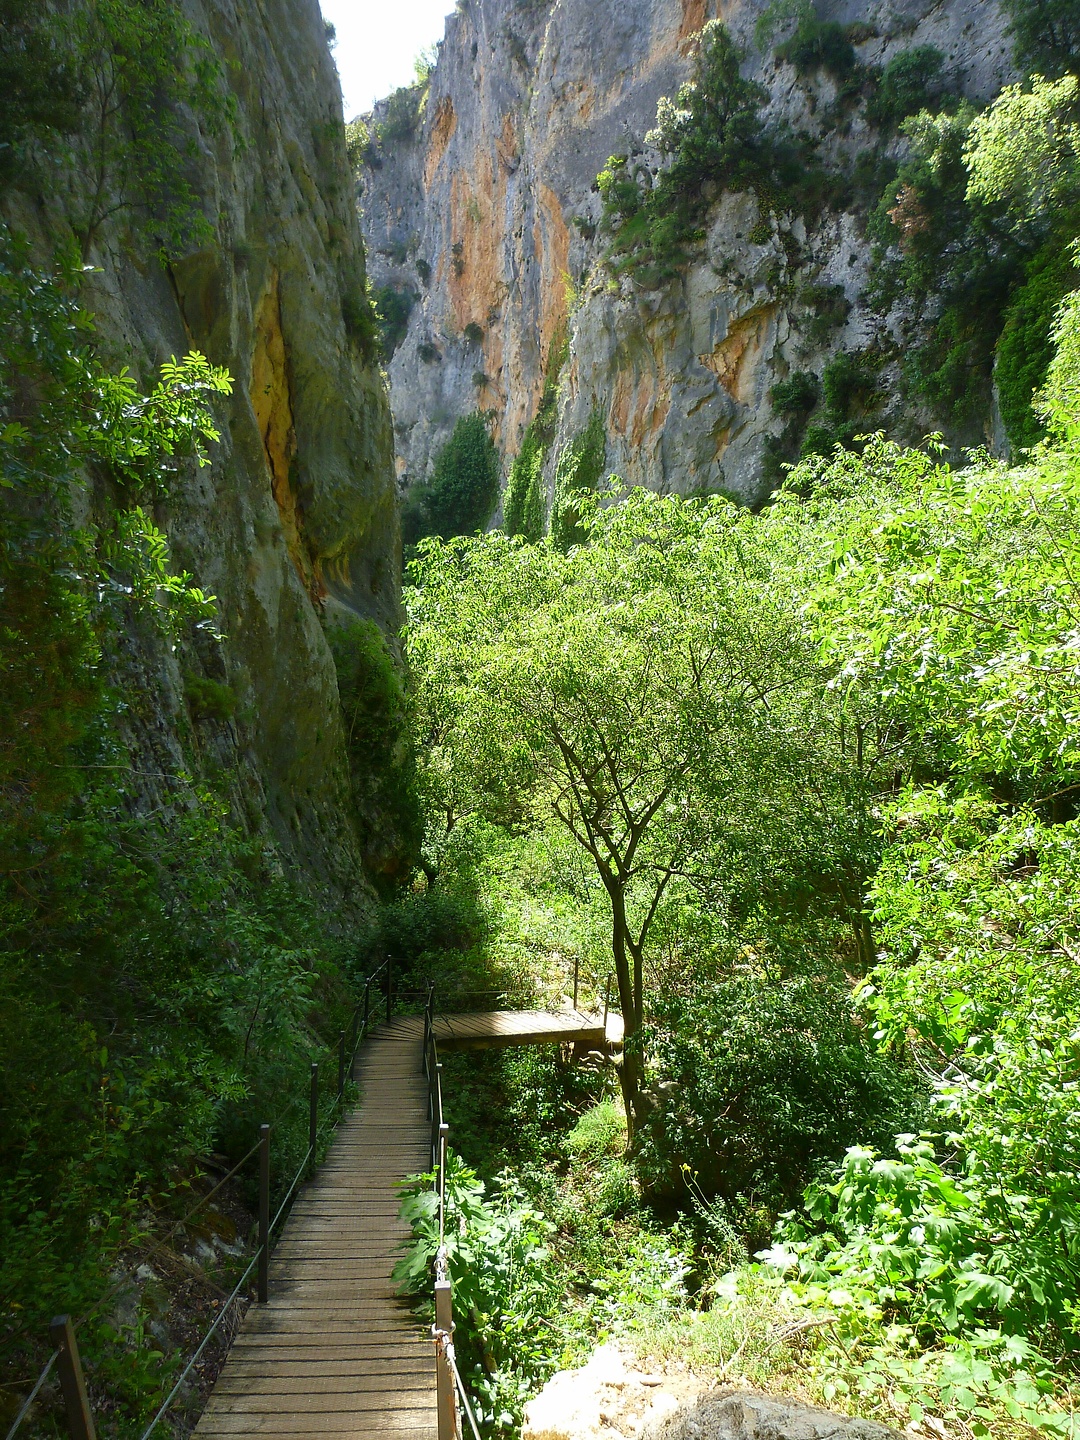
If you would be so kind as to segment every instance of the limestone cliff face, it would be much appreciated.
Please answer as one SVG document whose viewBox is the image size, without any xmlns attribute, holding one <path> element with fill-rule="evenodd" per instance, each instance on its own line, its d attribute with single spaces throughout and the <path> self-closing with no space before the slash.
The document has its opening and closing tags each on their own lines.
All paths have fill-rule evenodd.
<svg viewBox="0 0 1080 1440">
<path fill-rule="evenodd" d="M 186 469 L 155 517 L 169 535 L 175 563 L 217 597 L 224 644 L 192 637 L 175 653 L 130 636 L 126 658 L 146 697 L 129 708 L 130 737 L 147 796 L 169 791 L 169 776 L 191 769 L 212 776 L 238 823 L 266 839 L 286 862 L 338 899 L 364 892 L 359 846 L 349 808 L 349 785 L 335 671 L 322 627 L 326 606 L 340 604 L 391 629 L 399 618 L 400 549 L 390 416 L 383 378 L 356 324 L 363 302 L 364 258 L 344 140 L 339 87 L 316 0 L 188 0 L 186 13 L 220 58 L 238 104 L 238 134 L 205 135 L 189 117 L 198 148 L 193 184 L 214 230 L 213 242 L 162 267 L 130 217 L 120 216 L 98 244 L 84 301 L 96 315 L 106 358 L 129 365 L 146 384 L 166 358 L 197 348 L 233 374 L 234 394 L 217 407 L 222 435 L 208 467 Z M 8 211 L 12 223 L 36 235 L 44 251 L 65 231 L 64 199 L 47 194 L 13 196 Z M 231 716 L 198 703 L 200 677 L 228 686 L 237 703 Z"/>
<path fill-rule="evenodd" d="M 856 156 L 869 140 L 859 117 L 834 133 L 821 127 L 833 95 L 827 76 L 808 84 L 753 44 L 754 26 L 767 0 L 464 0 L 451 18 L 414 136 L 373 145 L 361 178 L 364 225 L 376 283 L 416 293 L 409 329 L 389 368 L 402 484 L 423 479 L 457 416 L 477 408 L 490 411 L 505 456 L 513 457 L 542 394 L 549 358 L 568 328 L 570 357 L 561 374 L 558 435 L 548 458 L 549 487 L 557 454 L 600 408 L 607 431 L 607 466 L 630 482 L 674 490 L 723 489 L 752 502 L 767 493 L 766 440 L 783 429 L 766 400 L 771 387 L 797 369 L 820 370 L 832 353 L 873 343 L 893 321 L 873 314 L 864 299 L 870 248 L 856 214 L 830 214 L 812 230 L 799 218 L 765 227 L 752 195 L 717 196 L 701 253 L 678 280 L 656 291 L 613 280 L 599 261 L 607 242 L 596 230 L 601 206 L 594 179 L 611 154 L 642 153 L 661 95 L 673 95 L 688 75 L 693 37 L 710 17 L 723 19 L 747 54 L 744 70 L 770 91 L 765 118 L 818 134 L 826 154 Z M 1011 77 L 1005 23 L 995 0 L 825 0 L 816 7 L 821 19 L 861 24 L 860 61 L 882 65 L 900 50 L 928 44 L 940 49 L 958 87 L 972 97 L 989 98 Z M 840 286 L 850 311 L 825 340 L 811 337 L 808 312 L 792 298 L 806 285 Z"/>
</svg>

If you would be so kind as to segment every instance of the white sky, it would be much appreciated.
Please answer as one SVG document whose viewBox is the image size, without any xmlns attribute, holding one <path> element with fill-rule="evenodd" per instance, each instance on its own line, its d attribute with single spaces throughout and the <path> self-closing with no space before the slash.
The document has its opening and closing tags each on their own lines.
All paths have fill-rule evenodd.
<svg viewBox="0 0 1080 1440">
<path fill-rule="evenodd" d="M 345 120 L 349 120 L 398 87 L 413 82 L 413 61 L 418 53 L 443 37 L 445 16 L 454 9 L 454 0 L 320 0 L 323 16 L 336 27 L 337 41 L 334 53 L 342 83 Z"/>
</svg>

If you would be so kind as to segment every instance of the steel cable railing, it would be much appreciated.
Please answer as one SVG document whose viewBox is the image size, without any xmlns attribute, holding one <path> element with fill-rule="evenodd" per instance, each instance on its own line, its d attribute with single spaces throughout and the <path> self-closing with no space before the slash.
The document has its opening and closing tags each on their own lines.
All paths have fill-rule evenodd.
<svg viewBox="0 0 1080 1440">
<path fill-rule="evenodd" d="M 42 1370 L 28 1396 L 21 1407 L 4 1440 L 12 1440 L 29 1410 L 42 1386 L 48 1377 L 61 1353 L 59 1347 L 53 1351 L 50 1358 Z"/>
<path fill-rule="evenodd" d="M 435 1032 L 434 984 L 429 989 L 424 1015 L 423 1068 L 427 1081 L 433 1185 L 436 1194 L 439 1238 L 434 1267 L 435 1322 L 431 1329 L 436 1351 L 438 1440 L 461 1440 L 459 1401 L 466 1415 L 474 1440 L 480 1440 L 479 1430 L 456 1359 L 451 1283 L 445 1239 L 446 1227 L 446 1171 L 449 1127 L 443 1118 L 442 1069 Z M 605 1037 L 607 1033 L 613 976 L 609 974 L 606 980 L 603 1022 Z M 579 997 L 579 972 L 575 962 L 573 1005 L 577 1013 Z M 479 994 L 505 993 L 489 991 L 468 993 Z"/>
<path fill-rule="evenodd" d="M 345 1079 L 371 1023 L 373 986 L 386 971 L 386 1020 L 391 1018 L 394 1000 L 392 963 L 388 958 L 365 979 L 362 1021 L 360 1002 L 354 1008 L 348 1039 L 344 1030 L 338 1037 L 338 1086 L 328 1112 L 318 1124 L 318 1063 L 311 1063 L 309 1145 L 271 1221 L 269 1214 L 269 1136 L 302 1102 L 298 1096 L 268 1125 L 261 1126 L 259 1141 L 162 1237 L 161 1245 L 174 1237 L 258 1153 L 260 1157 L 259 1242 L 243 1273 L 140 1439 L 147 1440 L 170 1409 L 206 1349 L 258 1267 L 260 1304 L 266 1301 L 271 1236 L 285 1214 L 306 1171 L 315 1158 L 320 1138 L 339 1121 L 345 1098 Z M 3 1440 L 13 1440 L 58 1361 L 71 1440 L 94 1440 L 94 1426 L 73 1327 L 69 1316 L 60 1317 L 52 1323 L 53 1336 L 60 1340 L 21 1406 Z M 121 1289 L 124 1282 L 116 1282 L 76 1324 L 80 1326 Z"/>
</svg>

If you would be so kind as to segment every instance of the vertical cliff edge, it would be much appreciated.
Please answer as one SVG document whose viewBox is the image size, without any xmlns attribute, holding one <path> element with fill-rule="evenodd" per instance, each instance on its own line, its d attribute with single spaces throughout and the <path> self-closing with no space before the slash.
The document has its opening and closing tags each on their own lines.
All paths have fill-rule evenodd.
<svg viewBox="0 0 1080 1440">
<path fill-rule="evenodd" d="M 130 688 L 124 722 L 138 803 L 149 808 L 171 794 L 177 774 L 195 774 L 220 796 L 234 825 L 265 841 L 268 854 L 333 900 L 363 901 L 362 841 L 355 824 L 336 674 L 323 626 L 327 609 L 368 619 L 392 634 L 399 615 L 400 549 L 390 416 L 365 289 L 365 263 L 343 133 L 340 92 L 317 0 L 187 0 L 183 14 L 215 65 L 233 112 L 230 124 L 211 126 L 194 110 L 176 117 L 184 138 L 183 175 L 203 219 L 202 238 L 161 255 L 138 207 L 118 203 L 83 247 L 94 270 L 84 281 L 80 302 L 95 316 L 99 352 L 111 369 L 127 365 L 145 387 L 166 359 L 197 349 L 232 375 L 233 394 L 215 405 L 221 436 L 205 469 L 186 463 L 153 517 L 169 538 L 173 563 L 216 597 L 223 642 L 192 632 L 174 649 L 137 630 L 118 639 L 121 685 Z M 4 217 L 13 230 L 29 236 L 42 263 L 71 238 L 93 178 L 84 171 L 54 183 L 55 166 L 34 169 L 4 196 Z M 125 176 L 108 179 L 122 199 Z"/>
<path fill-rule="evenodd" d="M 906 154 L 904 138 L 856 94 L 850 76 L 867 77 L 870 89 L 897 58 L 938 54 L 939 80 L 955 99 L 985 103 L 1014 77 L 1006 15 L 993 0 L 826 0 L 801 10 L 850 48 L 849 80 L 839 79 L 823 64 L 777 53 L 789 26 L 762 40 L 762 0 L 460 0 L 426 88 L 400 92 L 367 117 L 372 136 L 361 171 L 363 221 L 376 287 L 403 299 L 409 323 L 389 365 L 401 484 L 423 482 L 459 414 L 486 411 L 507 463 L 517 454 L 548 383 L 558 380 L 558 409 L 544 464 L 546 503 L 551 507 L 559 458 L 598 414 L 603 422 L 606 467 L 630 482 L 683 493 L 720 489 L 751 503 L 762 500 L 797 450 L 788 415 L 769 396 L 795 374 L 821 378 L 837 356 L 853 355 L 873 371 L 872 403 L 851 406 L 847 419 L 911 438 L 942 427 L 953 444 L 1003 443 L 987 384 L 975 415 L 953 425 L 926 406 L 896 403 L 907 316 L 902 301 L 868 298 L 873 247 L 867 222 L 883 191 L 879 174 Z M 792 137 L 834 177 L 848 177 L 811 207 L 780 193 L 768 204 L 750 188 L 710 192 L 703 233 L 677 274 L 648 284 L 609 269 L 597 175 L 615 155 L 655 178 L 667 162 L 649 139 L 661 97 L 674 97 L 691 74 L 697 35 L 711 18 L 723 21 L 741 52 L 743 76 L 765 88 L 761 116 L 766 129 Z"/>
</svg>

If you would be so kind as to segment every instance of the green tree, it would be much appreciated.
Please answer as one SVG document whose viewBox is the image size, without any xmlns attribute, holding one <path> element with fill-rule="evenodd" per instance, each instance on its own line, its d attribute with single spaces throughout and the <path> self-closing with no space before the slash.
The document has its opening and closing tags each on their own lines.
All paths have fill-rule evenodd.
<svg viewBox="0 0 1080 1440">
<path fill-rule="evenodd" d="M 765 140 L 759 112 L 768 97 L 764 88 L 740 75 L 741 56 L 726 28 L 720 21 L 710 21 L 702 30 L 695 57 L 693 79 L 681 88 L 674 100 L 666 96 L 659 102 L 655 127 L 646 142 L 670 156 L 670 165 L 653 178 L 633 171 L 626 157 L 613 157 L 597 178 L 604 205 L 604 224 L 613 236 L 607 263 L 617 272 L 634 273 L 643 284 L 655 285 L 672 276 L 687 259 L 688 247 L 698 239 L 708 206 L 708 189 L 734 190 L 766 187 L 773 168 L 773 149 Z"/>
<path fill-rule="evenodd" d="M 1076 119 L 1080 102 L 1080 81 L 1072 74 L 1052 82 L 1035 75 L 1027 85 L 1007 86 L 986 111 L 972 118 L 963 154 L 968 173 L 967 200 L 1004 204 L 1017 223 L 1030 223 L 1032 217 L 1048 216 L 1052 207 L 1075 203 L 1080 195 L 1080 126 Z"/>
<path fill-rule="evenodd" d="M 1080 50 L 1080 3 L 1076 0 L 1005 0 L 1005 8 L 1012 18 L 1011 30 L 1015 44 L 1015 58 L 1019 66 L 1055 76 L 1076 69 Z"/>
<path fill-rule="evenodd" d="M 835 913 L 859 930 L 867 857 L 858 858 L 859 826 L 841 818 L 848 802 L 825 717 L 814 699 L 815 658 L 801 637 L 794 594 L 776 585 L 766 544 L 753 545 L 753 519 L 722 500 L 690 502 L 633 491 L 624 504 L 580 513 L 586 542 L 563 552 L 553 543 L 526 546 L 501 534 L 422 547 L 410 598 L 409 655 L 415 673 L 422 730 L 433 738 L 422 760 L 435 811 L 456 818 L 475 811 L 511 826 L 556 824 L 579 846 L 607 902 L 610 948 L 628 1040 L 621 1079 L 631 1120 L 640 1116 L 648 946 L 667 897 L 690 886 L 721 899 L 731 890 L 769 895 L 769 904 L 804 911 L 826 890 Z M 832 817 L 828 839 L 822 834 L 821 811 Z M 814 786 L 803 779 L 807 763 L 814 764 Z"/>
<path fill-rule="evenodd" d="M 62 17 L 48 6 L 27 6 L 20 0 L 5 0 L 0 42 L 0 74 L 9 74 L 12 102 L 0 127 L 0 178 L 12 179 L 42 149 L 53 162 L 66 161 L 73 175 L 71 219 L 85 259 L 108 220 L 120 214 L 133 216 L 169 255 L 211 234 L 212 226 L 190 174 L 200 146 L 187 111 L 211 137 L 235 123 L 235 101 L 224 85 L 223 69 L 205 38 L 198 35 L 174 0 L 77 0 Z"/>
<path fill-rule="evenodd" d="M 406 543 L 414 543 L 424 535 L 438 535 L 445 538 L 472 533 L 486 526 L 498 499 L 501 469 L 498 454 L 483 416 L 479 412 L 458 419 L 451 436 L 436 458 L 430 483 L 417 489 L 410 497 L 403 519 L 403 533 Z"/>
</svg>

